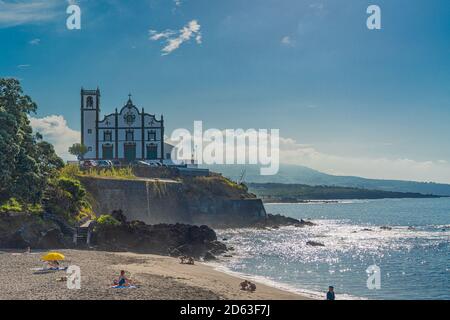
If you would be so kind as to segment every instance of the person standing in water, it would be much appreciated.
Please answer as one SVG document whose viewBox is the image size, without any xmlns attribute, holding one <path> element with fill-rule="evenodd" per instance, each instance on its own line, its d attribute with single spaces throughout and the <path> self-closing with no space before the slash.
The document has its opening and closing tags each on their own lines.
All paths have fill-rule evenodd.
<svg viewBox="0 0 450 320">
<path fill-rule="evenodd" d="M 334 288 L 335 287 L 331 286 L 330 285 L 329 290 L 327 293 L 327 300 L 335 300 L 335 297 Z"/>
</svg>

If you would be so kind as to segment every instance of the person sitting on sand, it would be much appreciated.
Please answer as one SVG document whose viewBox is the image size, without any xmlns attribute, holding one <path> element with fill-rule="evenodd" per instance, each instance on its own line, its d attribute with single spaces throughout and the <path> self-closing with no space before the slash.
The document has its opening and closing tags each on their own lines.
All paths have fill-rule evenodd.
<svg viewBox="0 0 450 320">
<path fill-rule="evenodd" d="M 60 265 L 58 261 L 49 261 L 47 262 L 49 269 L 53 270 L 58 269 L 59 269 Z"/>
<path fill-rule="evenodd" d="M 126 277 L 125 275 L 125 271 L 123 270 L 121 270 L 119 278 L 116 282 L 116 280 L 114 281 L 114 285 L 117 285 L 121 287 L 126 287 L 131 285 L 131 280 Z"/>
<path fill-rule="evenodd" d="M 249 281 L 246 280 L 240 284 L 241 288 L 241 290 L 246 291 L 252 292 L 256 291 L 256 285 L 253 283 Z"/>
<path fill-rule="evenodd" d="M 183 264 L 193 265 L 195 264 L 194 259 L 194 258 L 186 256 L 182 256 L 181 258 L 180 256 L 180 263 Z"/>
<path fill-rule="evenodd" d="M 334 288 L 335 287 L 331 286 L 330 285 L 329 290 L 327 293 L 327 300 L 335 300 L 335 297 Z"/>
</svg>

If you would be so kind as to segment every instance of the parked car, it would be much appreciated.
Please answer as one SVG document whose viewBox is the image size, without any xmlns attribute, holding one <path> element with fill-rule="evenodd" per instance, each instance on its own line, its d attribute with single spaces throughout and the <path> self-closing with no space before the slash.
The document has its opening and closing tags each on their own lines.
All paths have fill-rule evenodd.
<svg viewBox="0 0 450 320">
<path fill-rule="evenodd" d="M 122 164 L 120 160 L 113 160 L 112 163 L 114 167 L 118 167 L 122 166 Z"/>
<path fill-rule="evenodd" d="M 132 166 L 143 167 L 150 167 L 152 166 L 148 163 L 144 161 L 138 160 L 136 160 L 132 162 L 131 163 Z"/>
<path fill-rule="evenodd" d="M 154 160 L 150 160 L 145 162 L 148 163 L 150 166 L 155 167 L 162 167 L 162 165 L 160 161 Z"/>
<path fill-rule="evenodd" d="M 83 160 L 82 166 L 85 168 L 90 168 L 95 167 L 97 166 L 97 162 L 93 160 L 85 160 L 84 162 Z"/>
<path fill-rule="evenodd" d="M 108 160 L 99 160 L 98 163 L 98 167 L 105 168 L 109 168 L 113 167 L 113 165 L 112 161 Z"/>
</svg>

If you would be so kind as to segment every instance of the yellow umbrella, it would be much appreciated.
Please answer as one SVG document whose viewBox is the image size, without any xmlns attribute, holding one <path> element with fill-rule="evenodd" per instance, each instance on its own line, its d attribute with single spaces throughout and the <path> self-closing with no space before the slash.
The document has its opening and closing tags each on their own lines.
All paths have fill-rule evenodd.
<svg viewBox="0 0 450 320">
<path fill-rule="evenodd" d="M 65 256 L 63 254 L 56 252 L 50 252 L 42 257 L 42 260 L 45 261 L 60 261 L 65 260 Z"/>
</svg>

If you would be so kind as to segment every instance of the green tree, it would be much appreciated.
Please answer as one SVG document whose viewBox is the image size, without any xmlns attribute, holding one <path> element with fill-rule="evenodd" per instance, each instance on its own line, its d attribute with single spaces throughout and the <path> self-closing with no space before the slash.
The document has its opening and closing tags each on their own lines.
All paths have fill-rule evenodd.
<svg viewBox="0 0 450 320">
<path fill-rule="evenodd" d="M 69 153 L 77 157 L 78 160 L 83 160 L 84 158 L 84 157 L 88 151 L 88 149 L 85 145 L 78 143 L 76 143 L 69 148 Z"/>
<path fill-rule="evenodd" d="M 41 199 L 47 183 L 47 178 L 51 173 L 52 170 L 60 166 L 63 161 L 55 155 L 53 148 L 50 148 L 47 143 L 42 142 L 38 142 L 42 137 L 39 135 L 33 135 L 28 116 L 32 113 L 36 112 L 37 106 L 28 95 L 24 95 L 19 81 L 14 79 L 8 79 L 0 78 L 0 201 L 14 197 L 21 201 L 33 203 L 38 203 Z"/>
</svg>

